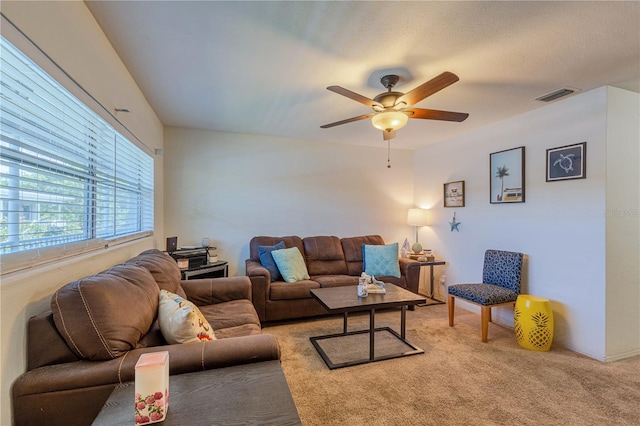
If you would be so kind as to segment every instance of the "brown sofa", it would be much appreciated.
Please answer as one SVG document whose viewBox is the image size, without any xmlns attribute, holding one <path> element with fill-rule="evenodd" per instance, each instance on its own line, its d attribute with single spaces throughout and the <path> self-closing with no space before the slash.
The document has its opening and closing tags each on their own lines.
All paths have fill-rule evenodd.
<svg viewBox="0 0 640 426">
<path fill-rule="evenodd" d="M 180 272 L 174 260 L 165 253 L 155 250 L 149 250 L 130 260 L 98 274 L 68 284 L 57 291 L 51 298 L 51 310 L 29 319 L 27 335 L 27 371 L 15 380 L 12 387 L 13 418 L 16 425 L 53 424 L 76 425 L 91 424 L 116 384 L 135 380 L 134 367 L 140 355 L 148 352 L 169 351 L 170 375 L 256 362 L 280 359 L 279 346 L 274 336 L 262 333 L 260 321 L 251 301 L 251 284 L 247 277 L 220 278 L 180 281 Z M 181 344 L 167 344 L 160 330 L 157 319 L 158 299 L 161 288 L 186 298 L 197 306 L 215 331 L 216 340 Z"/>
<path fill-rule="evenodd" d="M 252 300 L 261 321 L 271 321 L 328 314 L 326 310 L 310 295 L 310 290 L 315 288 L 352 285 L 356 286 L 363 269 L 363 244 L 372 245 L 385 245 L 384 239 L 377 235 L 367 235 L 340 239 L 335 236 L 317 236 L 302 238 L 295 236 L 276 237 L 256 236 L 250 240 L 250 258 L 246 260 L 246 274 L 250 278 L 252 287 Z M 270 272 L 261 264 L 258 246 L 272 246 L 281 241 L 285 242 L 285 248 L 297 247 L 303 256 L 310 278 L 292 283 L 281 281 L 271 282 Z M 377 276 L 380 280 L 398 285 L 414 292 L 418 292 L 420 272 L 420 263 L 414 260 L 399 258 L 401 277 Z"/>
</svg>

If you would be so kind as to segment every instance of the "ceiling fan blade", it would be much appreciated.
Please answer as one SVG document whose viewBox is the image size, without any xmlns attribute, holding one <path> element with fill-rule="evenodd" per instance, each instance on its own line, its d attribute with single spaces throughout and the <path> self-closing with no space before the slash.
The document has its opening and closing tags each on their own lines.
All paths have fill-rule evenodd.
<svg viewBox="0 0 640 426">
<path fill-rule="evenodd" d="M 410 108 L 403 111 L 408 113 L 410 118 L 428 119 L 437 120 L 450 121 L 461 122 L 465 120 L 469 115 L 468 113 L 464 113 L 445 111 L 428 109 L 416 108 Z"/>
<path fill-rule="evenodd" d="M 387 141 L 392 139 L 395 138 L 396 134 L 396 131 L 394 130 L 390 131 L 383 131 L 383 140 Z"/>
<path fill-rule="evenodd" d="M 458 81 L 459 79 L 456 75 L 450 72 L 443 72 L 442 74 L 426 82 L 400 97 L 396 100 L 396 104 L 403 102 L 407 105 L 410 106 L 415 104 L 429 96 L 430 96 L 452 84 Z"/>
<path fill-rule="evenodd" d="M 357 121 L 371 117 L 375 115 L 374 113 L 370 113 L 372 114 L 367 114 L 355 117 L 350 118 L 343 120 L 320 126 L 322 128 L 328 128 L 336 126 L 353 122 Z"/>
<path fill-rule="evenodd" d="M 385 108 L 380 103 L 344 88 L 339 86 L 330 86 L 326 88 L 331 91 L 344 96 L 361 103 L 370 107 L 377 106 L 381 108 Z"/>
</svg>

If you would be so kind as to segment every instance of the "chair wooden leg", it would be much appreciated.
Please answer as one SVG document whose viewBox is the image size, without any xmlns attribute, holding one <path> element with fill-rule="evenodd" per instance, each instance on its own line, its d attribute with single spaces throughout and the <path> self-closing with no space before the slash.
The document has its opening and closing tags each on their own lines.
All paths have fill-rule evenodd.
<svg viewBox="0 0 640 426">
<path fill-rule="evenodd" d="M 454 314 L 455 302 L 455 298 L 453 295 L 449 295 L 448 298 L 448 308 L 449 326 L 453 326 L 454 324 Z"/>
<path fill-rule="evenodd" d="M 481 318 L 482 338 L 482 342 L 486 343 L 488 339 L 488 325 L 491 315 L 491 307 L 489 306 L 482 306 L 481 309 Z"/>
</svg>

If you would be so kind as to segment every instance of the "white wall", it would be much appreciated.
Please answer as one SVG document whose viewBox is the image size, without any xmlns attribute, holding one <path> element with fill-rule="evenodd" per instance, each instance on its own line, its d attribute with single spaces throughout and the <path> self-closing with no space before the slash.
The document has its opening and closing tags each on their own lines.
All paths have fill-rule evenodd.
<svg viewBox="0 0 640 426">
<path fill-rule="evenodd" d="M 163 146 L 163 129 L 160 122 L 102 32 L 83 2 L 1 2 L 2 12 L 81 85 L 109 110 L 117 107 L 131 109 L 131 114 L 117 117 L 152 151 Z M 155 245 L 153 239 L 149 238 L 131 243 L 25 271 L 1 276 L 0 291 L 1 311 L 1 359 L 0 424 L 5 425 L 11 424 L 10 400 L 10 388 L 12 381 L 26 369 L 25 334 L 28 317 L 48 310 L 50 296 L 58 288 L 70 281 L 107 268 Z M 162 158 L 155 160 L 155 215 L 156 241 L 163 241 L 163 183 Z M 2 25 L 3 36 L 10 30 L 7 25 Z"/>
<path fill-rule="evenodd" d="M 415 154 L 416 177 L 420 175 L 423 185 L 416 183 L 416 204 L 432 208 L 432 226 L 424 231 L 422 239 L 448 263 L 446 270 L 447 284 L 481 281 L 483 250 L 491 248 L 519 251 L 526 254 L 526 276 L 522 292 L 549 298 L 552 302 L 556 329 L 554 340 L 561 345 L 600 360 L 611 359 L 619 354 L 620 344 L 605 347 L 608 313 L 621 307 L 620 317 L 631 313 L 636 322 L 612 340 L 631 342 L 624 350 L 627 356 L 640 351 L 636 336 L 640 329 L 638 325 L 637 265 L 634 278 L 625 279 L 610 293 L 607 288 L 608 253 L 606 231 L 608 144 L 607 120 L 614 111 L 608 107 L 607 88 L 604 87 L 553 103 L 528 113 L 483 128 L 471 134 L 418 150 Z M 517 204 L 489 204 L 489 153 L 520 146 L 526 146 L 526 202 Z M 587 179 L 545 182 L 546 149 L 587 141 Z M 465 179 L 466 189 L 466 206 L 462 208 L 442 208 L 442 183 Z M 635 167 L 635 206 L 637 206 L 637 141 L 627 137 L 621 142 L 631 149 L 630 165 Z M 496 320 L 513 325 L 512 309 L 502 308 L 497 311 Z M 460 232 L 451 232 L 449 222 L 455 210 Z M 630 291 L 636 302 L 622 302 L 619 297 Z M 628 229 L 634 237 L 637 264 L 637 227 Z M 622 126 L 630 127 L 629 116 L 624 116 Z M 608 293 L 618 298 L 605 303 Z"/>
<path fill-rule="evenodd" d="M 606 160 L 607 166 L 606 201 L 606 227 L 607 231 L 606 246 L 607 255 L 606 276 L 606 353 L 607 359 L 615 360 L 638 352 L 640 345 L 640 146 L 640 95 L 613 87 L 607 87 L 607 115 L 608 119 Z"/>
<path fill-rule="evenodd" d="M 178 245 L 198 244 L 203 237 L 209 237 L 218 250 L 220 260 L 229 260 L 231 275 L 243 275 L 250 238 L 258 235 L 285 236 L 335 235 L 341 237 L 378 233 L 388 242 L 411 240 L 412 230 L 406 223 L 407 209 L 413 205 L 413 152 L 403 150 L 391 150 L 392 168 L 386 169 L 387 148 L 360 147 L 305 141 L 298 141 L 261 136 L 176 128 L 165 128 L 165 200 L 166 235 L 178 237 Z"/>
</svg>

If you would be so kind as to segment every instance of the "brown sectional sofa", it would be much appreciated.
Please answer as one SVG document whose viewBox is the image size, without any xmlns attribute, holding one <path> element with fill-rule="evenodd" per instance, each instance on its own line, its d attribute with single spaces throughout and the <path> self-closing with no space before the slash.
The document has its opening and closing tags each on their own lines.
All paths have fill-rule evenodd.
<svg viewBox="0 0 640 426">
<path fill-rule="evenodd" d="M 149 250 L 126 262 L 96 275 L 78 280 L 59 289 L 52 297 L 52 310 L 29 319 L 27 337 L 27 371 L 15 380 L 12 387 L 13 418 L 16 425 L 52 424 L 69 425 L 91 424 L 117 383 L 135 380 L 134 367 L 140 355 L 148 352 L 169 351 L 170 374 L 179 374 L 254 362 L 280 359 L 279 346 L 274 336 L 262 333 L 260 321 L 251 301 L 251 283 L 247 277 L 222 278 L 180 281 L 180 272 L 174 260 L 165 253 L 155 250 Z M 158 298 L 161 288 L 186 298 L 196 305 L 214 329 L 217 340 L 169 345 L 164 339 L 157 321 Z"/>
<path fill-rule="evenodd" d="M 255 236 L 250 242 L 250 258 L 246 260 L 246 274 L 250 278 L 252 287 L 252 299 L 261 321 L 271 321 L 328 314 L 326 310 L 310 295 L 310 290 L 314 288 L 351 285 L 356 286 L 363 269 L 363 244 L 372 245 L 385 245 L 384 240 L 378 235 L 367 235 L 340 239 L 335 236 L 317 236 L 302 238 L 295 236 L 276 237 L 264 236 Z M 285 248 L 297 247 L 303 256 L 310 278 L 292 283 L 281 281 L 271 282 L 270 272 L 261 265 L 258 246 L 272 246 L 281 241 L 285 242 Z M 417 293 L 419 284 L 420 270 L 419 262 L 409 259 L 399 258 L 401 277 L 377 276 L 380 280 L 398 285 Z"/>
</svg>

